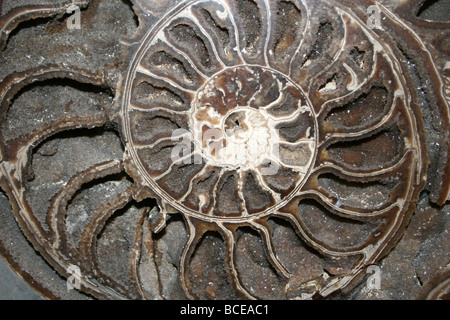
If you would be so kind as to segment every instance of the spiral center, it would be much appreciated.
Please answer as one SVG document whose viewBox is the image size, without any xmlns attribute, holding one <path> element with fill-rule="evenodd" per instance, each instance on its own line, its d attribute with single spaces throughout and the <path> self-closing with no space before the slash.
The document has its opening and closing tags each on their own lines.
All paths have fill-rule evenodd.
<svg viewBox="0 0 450 320">
<path fill-rule="evenodd" d="M 197 92 L 191 107 L 190 124 L 196 146 L 200 149 L 202 155 L 212 165 L 234 169 L 259 170 L 264 163 L 271 163 L 275 162 L 284 166 L 295 167 L 303 173 L 306 169 L 312 156 L 312 149 L 310 133 L 314 125 L 309 107 L 305 104 L 302 93 L 284 76 L 271 70 L 253 66 L 241 66 L 225 70 L 211 78 Z M 295 132 L 293 139 L 285 135 L 291 131 Z M 293 153 L 297 156 L 291 160 Z"/>
</svg>

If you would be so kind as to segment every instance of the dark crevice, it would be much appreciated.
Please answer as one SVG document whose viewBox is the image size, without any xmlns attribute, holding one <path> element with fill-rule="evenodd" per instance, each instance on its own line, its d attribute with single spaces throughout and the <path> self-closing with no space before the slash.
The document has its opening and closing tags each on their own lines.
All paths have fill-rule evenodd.
<svg viewBox="0 0 450 320">
<path fill-rule="evenodd" d="M 43 26 L 49 26 L 53 31 L 60 30 L 66 30 L 66 17 L 73 13 L 67 13 L 61 10 L 60 14 L 54 13 L 48 16 L 44 17 L 40 17 L 32 18 L 25 20 L 21 22 L 13 29 L 11 31 L 6 40 L 3 48 L 0 47 L 0 49 L 4 50 L 8 46 L 10 39 L 17 35 L 21 32 L 30 29 L 32 29 Z M 82 12 L 87 10 L 89 8 L 87 7 L 83 8 L 79 8 Z"/>
<path fill-rule="evenodd" d="M 383 86 L 372 86 L 369 91 L 361 94 L 353 100 L 344 105 L 333 108 L 326 117 L 325 121 L 330 123 L 337 127 L 360 127 L 370 125 L 378 121 L 382 118 L 386 111 L 390 99 L 388 90 Z M 319 91 L 325 88 L 328 83 L 336 80 L 337 75 L 335 75 L 319 88 Z"/>
<path fill-rule="evenodd" d="M 27 93 L 33 93 L 33 90 L 37 90 L 41 88 L 48 88 L 55 89 L 49 94 L 56 95 L 59 88 L 71 88 L 85 94 L 89 93 L 94 94 L 98 96 L 101 103 L 100 108 L 108 108 L 110 103 L 112 103 L 115 94 L 110 88 L 88 83 L 84 83 L 79 81 L 67 78 L 53 78 L 34 82 L 25 86 L 15 93 L 10 102 L 9 107 L 6 111 L 2 116 L 5 120 L 9 117 L 11 108 L 21 96 Z M 69 109 L 73 103 L 78 101 L 72 100 L 63 108 Z M 103 105 L 106 101 L 108 99 L 107 105 Z"/>
<path fill-rule="evenodd" d="M 201 13 L 202 16 L 208 24 L 214 29 L 224 48 L 229 44 L 230 40 L 230 35 L 228 29 L 222 26 L 216 21 L 208 10 L 202 8 Z"/>
<path fill-rule="evenodd" d="M 162 71 L 169 74 L 171 73 L 171 70 L 177 74 L 182 76 L 183 80 L 191 84 L 194 82 L 194 78 L 189 72 L 182 62 L 163 50 L 155 52 L 149 59 L 148 62 Z"/>
<path fill-rule="evenodd" d="M 369 136 L 360 138 L 352 141 L 340 141 L 333 144 L 327 149 L 330 157 L 335 161 L 346 167 L 355 167 L 363 168 L 367 170 L 371 170 L 378 169 L 390 166 L 399 161 L 402 156 L 404 146 L 403 135 L 397 125 L 392 124 L 391 127 L 385 128 Z"/>
<path fill-rule="evenodd" d="M 164 102 L 170 105 L 181 105 L 179 106 L 185 105 L 185 101 L 177 94 L 174 91 L 164 87 L 159 87 L 151 84 L 145 81 L 144 81 L 138 85 L 134 99 L 138 102 L 146 104 L 146 101 L 151 102 L 149 101 L 158 102 Z"/>
<path fill-rule="evenodd" d="M 439 22 L 450 22 L 450 0 L 426 0 L 420 7 L 416 15 L 418 17 L 422 19 Z"/>
<path fill-rule="evenodd" d="M 133 5 L 131 1 L 129 0 L 122 0 L 122 1 L 129 9 L 132 12 L 133 16 L 133 20 L 135 29 L 137 29 L 138 28 L 140 23 L 139 24 L 139 19 L 135 12 L 133 8 Z"/>
<path fill-rule="evenodd" d="M 32 90 L 37 88 L 46 86 L 53 87 L 70 87 L 79 91 L 83 93 L 106 94 L 113 98 L 115 94 L 110 88 L 88 83 L 84 83 L 79 81 L 67 78 L 54 78 L 50 79 L 34 82 L 24 87 L 20 90 L 14 95 L 14 99 L 12 99 L 10 104 L 12 105 L 17 98 L 21 95 Z"/>
<path fill-rule="evenodd" d="M 249 243 L 246 245 L 253 250 L 248 250 L 248 258 L 259 267 L 269 269 L 272 274 L 280 281 L 282 281 L 282 277 L 278 273 L 272 264 L 269 260 L 267 254 L 267 250 L 259 232 L 250 227 L 241 227 L 237 229 L 236 241 L 239 247 L 239 242 L 247 240 Z"/>
<path fill-rule="evenodd" d="M 269 224 L 273 235 L 274 233 L 275 235 L 275 230 L 280 227 L 288 229 L 295 234 L 295 238 L 301 245 L 304 250 L 310 254 L 321 258 L 325 258 L 321 253 L 317 251 L 307 244 L 300 234 L 296 227 L 292 222 L 292 221 L 281 218 L 275 217 L 271 217 L 268 221 Z M 313 200 L 303 200 L 301 203 L 309 201 L 313 202 L 311 201 Z M 276 247 L 276 242 L 275 245 Z"/>
<path fill-rule="evenodd" d="M 52 156 L 57 153 L 52 154 L 47 151 L 41 151 L 41 148 L 46 144 L 52 141 L 68 139 L 84 137 L 94 138 L 99 137 L 105 134 L 105 132 L 110 132 L 117 136 L 117 138 L 120 142 L 120 136 L 118 131 L 116 130 L 114 125 L 110 124 L 106 124 L 102 127 L 88 128 L 82 128 L 67 130 L 57 133 L 44 140 L 37 146 L 33 149 L 33 154 L 38 154 L 42 156 Z M 124 152 L 124 148 L 121 143 L 122 152 Z"/>
<path fill-rule="evenodd" d="M 189 261 L 188 260 L 189 270 L 188 275 L 190 282 L 192 292 L 200 299 L 204 300 L 209 299 L 222 299 L 227 296 L 234 296 L 231 278 L 230 280 L 226 268 L 227 253 L 225 239 L 216 231 L 206 231 L 194 249 Z"/>
<path fill-rule="evenodd" d="M 45 18 L 38 18 L 24 21 L 18 24 L 16 28 L 13 29 L 10 33 L 6 42 L 5 47 L 7 46 L 10 40 L 20 32 L 24 30 L 31 29 L 52 23 L 59 23 L 57 18 L 56 20 L 55 17 L 47 17 Z"/>
<path fill-rule="evenodd" d="M 331 43 L 332 39 L 332 34 L 334 30 L 331 22 L 327 21 L 321 23 L 318 29 L 317 34 L 317 39 L 313 47 L 305 59 L 302 66 L 305 66 L 306 62 L 315 60 L 323 54 L 329 47 Z"/>
<path fill-rule="evenodd" d="M 123 172 L 122 172 L 120 173 L 119 173 L 108 175 L 104 177 L 96 179 L 93 180 L 83 184 L 73 195 L 71 199 L 69 200 L 67 204 L 67 208 L 72 205 L 73 200 L 77 198 L 81 193 L 94 187 L 100 185 L 106 184 L 110 182 L 120 182 L 120 181 L 124 182 L 126 181 L 133 184 L 133 180 L 128 175 Z"/>
</svg>

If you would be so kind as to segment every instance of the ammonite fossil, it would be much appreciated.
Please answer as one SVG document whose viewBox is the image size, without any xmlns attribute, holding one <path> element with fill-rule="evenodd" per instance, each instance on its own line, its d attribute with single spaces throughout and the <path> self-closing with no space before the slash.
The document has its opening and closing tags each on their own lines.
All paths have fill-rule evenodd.
<svg viewBox="0 0 450 320">
<path fill-rule="evenodd" d="M 449 143 L 450 62 L 449 23 L 423 19 L 429 1 L 240 0 L 156 1 L 124 1 L 32 2 L 24 4 L 4 0 L 0 28 L 2 63 L 0 91 L 0 185 L 9 199 L 15 219 L 34 250 L 58 273 L 83 294 L 102 299 L 305 299 L 343 296 L 362 283 L 368 269 L 386 257 L 404 235 L 415 211 L 426 203 L 447 231 L 450 180 Z M 7 231 L 2 239 L 2 251 L 10 263 L 44 295 L 51 298 L 64 296 L 25 265 Z M 444 254 L 436 263 L 447 269 L 449 238 L 442 228 L 439 234 Z"/>
</svg>

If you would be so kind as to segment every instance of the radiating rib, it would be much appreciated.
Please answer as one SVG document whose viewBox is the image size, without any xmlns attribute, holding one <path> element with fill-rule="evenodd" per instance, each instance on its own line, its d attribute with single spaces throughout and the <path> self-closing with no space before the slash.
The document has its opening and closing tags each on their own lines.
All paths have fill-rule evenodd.
<svg viewBox="0 0 450 320">
<path fill-rule="evenodd" d="M 380 217 L 385 215 L 391 211 L 400 208 L 404 204 L 404 200 L 400 199 L 383 208 L 377 210 L 369 209 L 353 208 L 361 211 L 357 211 L 350 209 L 345 208 L 339 204 L 337 205 L 326 195 L 321 192 L 317 190 L 306 190 L 297 194 L 303 197 L 313 199 L 318 202 L 330 211 L 341 217 L 357 221 L 364 221 L 368 219 L 376 219 Z"/>
<path fill-rule="evenodd" d="M 213 167 L 208 164 L 205 164 L 203 168 L 195 175 L 190 179 L 189 183 L 189 187 L 185 194 L 178 200 L 180 203 L 184 201 L 190 194 L 192 191 L 195 180 L 200 177 L 206 172 Z"/>
<path fill-rule="evenodd" d="M 311 86 L 315 83 L 315 79 L 316 79 L 321 75 L 323 74 L 333 66 L 339 59 L 344 51 L 345 50 L 343 50 L 347 41 L 348 34 L 347 26 L 345 22 L 346 21 L 343 21 L 344 31 L 344 35 L 341 41 L 341 43 L 339 49 L 335 54 L 333 58 L 329 64 L 325 67 L 317 74 L 312 77 L 309 82 L 310 84 L 308 87 L 308 92 L 311 92 Z"/>
<path fill-rule="evenodd" d="M 159 36 L 161 37 L 164 42 L 171 49 L 183 57 L 189 64 L 194 70 L 196 72 L 205 80 L 209 79 L 209 76 L 203 73 L 198 67 L 188 54 L 174 46 L 170 40 L 164 35 Z"/>
<path fill-rule="evenodd" d="M 214 42 L 211 37 L 211 36 L 203 27 L 199 20 L 193 15 L 192 14 L 192 18 L 191 18 L 196 25 L 204 36 L 206 37 L 209 42 L 216 60 L 220 64 L 223 69 L 228 67 L 226 65 L 218 53 Z"/>
<path fill-rule="evenodd" d="M 281 199 L 281 193 L 278 193 L 276 192 L 268 186 L 263 177 L 260 171 L 261 170 L 254 170 L 251 172 L 255 173 L 255 177 L 261 187 L 266 190 L 270 193 L 274 201 L 280 201 Z M 277 159 L 272 159 L 271 160 L 275 161 L 280 165 Z"/>
<path fill-rule="evenodd" d="M 299 140 L 291 142 L 289 141 L 284 141 L 286 140 L 279 141 L 279 144 L 282 145 L 293 146 L 303 144 L 313 144 L 317 141 L 314 139 L 299 139 Z"/>
<path fill-rule="evenodd" d="M 343 63 L 344 68 L 348 71 L 351 77 L 351 83 L 347 85 L 347 90 L 352 92 L 358 88 L 359 87 L 357 79 L 357 75 L 353 69 L 344 62 Z"/>
<path fill-rule="evenodd" d="M 149 226 L 148 219 L 148 210 L 145 210 L 142 215 L 138 223 L 134 234 L 134 238 L 133 243 L 131 248 L 130 259 L 130 272 L 133 279 L 133 285 L 141 298 L 144 299 L 150 299 L 144 291 L 140 273 L 139 269 L 143 253 L 150 255 L 149 259 L 153 261 L 153 244 L 152 233 Z M 149 240 L 143 240 L 144 233 L 144 229 L 146 229 Z"/>
<path fill-rule="evenodd" d="M 17 167 L 20 167 L 23 171 L 23 175 L 26 176 L 31 165 L 31 159 L 32 151 L 42 142 L 46 139 L 60 132 L 75 129 L 85 128 L 89 129 L 105 125 L 110 119 L 105 115 L 97 115 L 99 116 L 76 117 L 72 117 L 68 119 L 64 119 L 46 124 L 42 127 L 28 134 L 23 135 L 16 139 L 8 141 L 6 145 L 0 140 L 2 154 L 0 156 L 0 164 L 1 160 L 17 162 Z M 1 130 L 0 132 L 0 139 L 1 137 Z"/>
<path fill-rule="evenodd" d="M 325 102 L 321 107 L 317 113 L 317 117 L 320 117 L 323 111 L 326 110 L 326 106 L 331 103 L 340 100 L 344 99 L 347 97 L 355 94 L 355 92 L 359 91 L 371 81 L 372 81 L 379 71 L 378 68 L 378 59 L 377 57 L 379 53 L 377 50 L 374 50 L 372 60 L 373 62 L 370 75 L 369 75 L 363 79 L 365 80 L 362 81 L 355 87 L 348 94 L 331 99 Z"/>
<path fill-rule="evenodd" d="M 277 211 L 276 216 L 284 219 L 290 222 L 301 238 L 312 248 L 325 255 L 333 257 L 345 257 L 354 256 L 359 254 L 364 255 L 363 250 L 359 249 L 346 251 L 345 249 L 330 248 L 323 244 L 322 244 L 312 236 L 306 227 L 297 213 L 288 213 Z"/>
<path fill-rule="evenodd" d="M 255 228 L 261 236 L 264 243 L 265 250 L 268 258 L 272 265 L 279 274 L 285 279 L 289 279 L 290 273 L 282 263 L 277 256 L 274 249 L 273 244 L 272 233 L 269 225 L 263 225 L 259 223 L 254 221 L 249 221 L 251 227 Z"/>
<path fill-rule="evenodd" d="M 182 162 L 196 154 L 201 156 L 201 152 L 197 150 L 195 150 L 187 155 L 176 160 L 172 162 L 168 169 L 163 173 L 153 178 L 155 182 L 161 179 L 167 175 L 172 171 L 174 165 L 178 164 L 181 162 Z"/>
<path fill-rule="evenodd" d="M 242 52 L 240 44 L 240 36 L 238 28 L 234 16 L 231 11 L 230 7 L 224 4 L 224 7 L 227 12 L 227 14 L 233 27 L 234 35 L 235 37 L 236 47 L 234 48 L 237 52 L 238 56 L 241 61 L 242 64 L 247 64 L 247 63 L 242 54 Z"/>
<path fill-rule="evenodd" d="M 141 216 L 136 227 L 134 234 L 133 242 L 131 248 L 129 263 L 129 268 L 131 276 L 134 279 L 132 284 L 135 289 L 139 294 L 140 298 L 144 299 L 148 299 L 142 287 L 140 279 L 139 270 L 139 264 L 141 257 L 142 253 L 143 229 L 143 224 L 145 223 L 144 218 L 147 217 L 147 212 Z"/>
<path fill-rule="evenodd" d="M 91 72 L 80 68 L 56 65 L 52 64 L 30 69 L 23 72 L 14 73 L 6 77 L 0 84 L 0 123 L 5 123 L 11 103 L 16 95 L 24 88 L 28 85 L 41 81 L 52 79 L 70 79 L 82 83 L 90 84 L 101 87 L 105 87 L 104 73 L 100 72 Z M 108 119 L 106 114 L 87 117 L 79 117 L 63 118 L 53 123 L 44 123 L 41 128 L 19 138 L 15 142 L 11 141 L 0 149 L 0 161 L 7 158 L 6 153 L 12 154 L 18 150 L 12 150 L 15 145 L 30 143 L 34 145 L 52 133 L 61 131 L 63 127 L 68 128 L 73 125 L 75 127 L 87 122 L 92 123 L 106 123 Z M 0 143 L 4 144 L 3 134 L 0 130 Z M 86 123 L 84 127 L 90 127 Z"/>
<path fill-rule="evenodd" d="M 302 38 L 298 46 L 291 58 L 289 62 L 288 77 L 290 78 L 292 74 L 293 64 L 293 63 L 298 55 L 303 45 L 306 33 L 310 31 L 311 26 L 309 10 L 306 2 L 302 1 L 303 6 L 305 7 L 306 15 L 306 23 L 304 31 L 303 29 Z"/>
<path fill-rule="evenodd" d="M 246 202 L 245 196 L 243 191 L 245 178 L 244 180 L 244 174 L 243 170 L 240 170 L 238 174 L 239 174 L 237 181 L 237 192 L 238 196 L 241 201 L 241 215 L 244 216 L 244 217 L 249 215 Z"/>
<path fill-rule="evenodd" d="M 268 48 L 272 32 L 272 28 L 271 11 L 270 1 L 268 0 L 264 0 L 264 4 L 266 8 L 266 15 L 267 13 L 266 22 L 267 28 L 266 33 L 266 37 L 264 46 L 263 50 L 264 54 L 264 60 L 267 66 L 270 67 L 270 63 L 268 57 Z"/>
<path fill-rule="evenodd" d="M 283 91 L 281 87 L 280 88 L 281 84 L 279 83 L 277 83 L 278 90 L 280 94 L 277 99 L 273 101 L 266 106 L 261 106 L 260 109 L 267 113 L 267 109 L 269 109 L 280 104 L 284 101 L 286 97 L 284 93 L 284 89 Z M 259 91 L 255 91 L 254 95 L 249 100 L 249 104 L 254 100 L 256 95 L 260 93 Z M 268 115 L 269 117 L 271 116 L 269 115 Z"/>
<path fill-rule="evenodd" d="M 186 92 L 191 94 L 194 95 L 196 94 L 196 91 L 190 89 L 182 86 L 175 82 L 163 76 L 159 76 L 150 71 L 149 69 L 142 65 L 138 65 L 136 72 L 142 74 L 151 78 L 155 78 L 164 82 L 165 82 L 171 86 L 178 89 L 178 90 Z"/>
<path fill-rule="evenodd" d="M 70 79 L 82 83 L 90 84 L 102 87 L 106 87 L 104 73 L 100 71 L 94 72 L 71 66 L 66 66 L 53 64 L 49 64 L 21 72 L 14 73 L 6 77 L 0 84 L 0 117 L 4 117 L 6 114 L 12 99 L 23 88 L 30 84 L 51 79 Z"/>
<path fill-rule="evenodd" d="M 402 165 L 403 167 L 407 161 L 411 161 L 416 151 L 412 149 L 408 149 L 400 159 L 390 166 L 388 167 L 376 170 L 357 170 L 342 166 L 337 163 L 325 162 L 320 166 L 314 169 L 311 173 L 318 176 L 323 173 L 329 172 L 333 172 L 337 175 L 352 181 L 359 180 L 370 180 L 379 179 L 392 174 L 395 171 L 401 169 Z"/>
<path fill-rule="evenodd" d="M 219 173 L 219 176 L 217 180 L 212 189 L 213 204 L 212 204 L 211 208 L 208 213 L 210 215 L 212 215 L 215 209 L 217 202 L 217 189 L 220 182 L 223 176 L 228 170 L 222 167 Z"/>
<path fill-rule="evenodd" d="M 8 104 L 15 94 L 28 85 L 40 81 L 57 78 L 62 79 L 62 78 L 71 79 L 82 83 L 86 83 L 104 87 L 105 85 L 105 75 L 102 71 L 93 72 L 73 66 L 68 66 L 53 64 L 47 64 L 49 65 L 44 65 L 21 72 L 14 73 L 8 76 L 1 82 L 0 91 L 0 100 L 2 104 L 1 108 L 6 108 L 5 104 Z"/>
<path fill-rule="evenodd" d="M 306 108 L 308 108 L 308 112 L 310 108 L 306 107 L 300 107 L 290 114 L 280 116 L 276 116 L 270 115 L 267 116 L 274 125 L 275 126 L 279 126 L 277 125 L 283 124 L 287 122 L 289 123 L 295 121 L 296 118 L 300 115 L 304 113 Z"/>
<path fill-rule="evenodd" d="M 236 234 L 232 231 L 220 223 L 218 223 L 219 231 L 224 239 L 226 246 L 227 250 L 226 261 L 228 263 L 229 271 L 233 281 L 233 283 L 237 291 L 241 294 L 247 299 L 253 300 L 257 299 L 253 295 L 248 292 L 241 283 L 235 262 L 235 246 Z"/>
<path fill-rule="evenodd" d="M 180 114 L 185 115 L 189 114 L 190 111 L 188 110 L 182 111 L 184 110 L 177 110 L 171 109 L 168 107 L 164 107 L 160 105 L 157 107 L 144 107 L 136 105 L 137 104 L 130 103 L 129 105 L 131 109 L 145 112 L 162 111 L 168 112 L 176 114 Z"/>
<path fill-rule="evenodd" d="M 73 123 L 65 123 L 66 127 L 64 125 L 47 128 L 34 136 L 29 142 L 11 154 L 12 159 L 8 159 L 8 161 L 0 162 L 0 186 L 16 199 L 17 207 L 15 213 L 19 222 L 24 225 L 30 230 L 35 239 L 41 246 L 48 247 L 54 247 L 55 229 L 47 231 L 36 218 L 26 199 L 26 193 L 25 189 L 22 185 L 22 179 L 26 179 L 28 167 L 31 166 L 32 152 L 42 141 L 53 134 L 68 129 L 72 129 L 76 127 L 80 127 L 79 123 L 84 123 L 78 120 Z M 59 254 L 49 252 L 50 258 L 58 263 L 63 263 Z M 84 120 L 85 126 L 98 126 L 97 122 L 87 124 Z M 9 179 L 12 183 L 3 185 L 4 179 Z M 56 222 L 46 223 L 49 225 L 57 226 Z M 59 206 L 54 204 L 55 208 Z M 55 214 L 59 213 L 56 210 Z"/>
<path fill-rule="evenodd" d="M 32 160 L 32 152 L 42 142 L 49 137 L 62 131 L 77 128 L 90 128 L 100 126 L 106 123 L 107 118 L 103 117 L 91 119 L 93 117 L 83 118 L 84 117 L 78 118 L 71 119 L 49 124 L 27 136 L 22 137 L 24 146 L 22 146 L 16 141 L 8 145 L 9 149 L 6 148 L 2 149 L 8 156 L 8 161 L 0 162 L 0 177 L 3 175 L 10 176 L 10 179 L 19 179 L 16 181 L 20 181 L 28 176 L 31 170 Z M 28 221 L 33 221 L 31 209 L 27 208 L 26 210 L 21 210 L 21 214 L 25 215 Z M 19 193 L 18 199 L 21 199 L 28 207 L 23 188 L 13 191 Z M 15 169 L 13 175 L 9 172 L 9 167 L 14 167 Z M 84 125 L 80 127 L 80 123 L 84 123 Z M 39 224 L 36 228 L 41 228 Z"/>
<path fill-rule="evenodd" d="M 372 125 L 365 129 L 359 131 L 349 132 L 333 133 L 328 135 L 324 140 L 319 143 L 319 148 L 331 141 L 343 141 L 346 139 L 356 139 L 360 138 L 361 139 L 367 136 L 371 133 L 379 131 L 393 120 L 395 116 L 400 114 L 399 107 L 395 104 L 395 98 L 387 114 L 376 123 Z M 401 101 L 399 97 L 396 98 Z"/>
<path fill-rule="evenodd" d="M 181 138 L 192 135 L 192 133 L 188 131 L 185 132 L 176 136 L 164 137 L 158 139 L 154 142 L 150 144 L 146 145 L 141 145 L 137 143 L 134 144 L 134 148 L 139 149 L 151 149 L 155 148 L 158 144 L 163 143 L 168 141 L 177 142 L 174 140 Z"/>
</svg>

